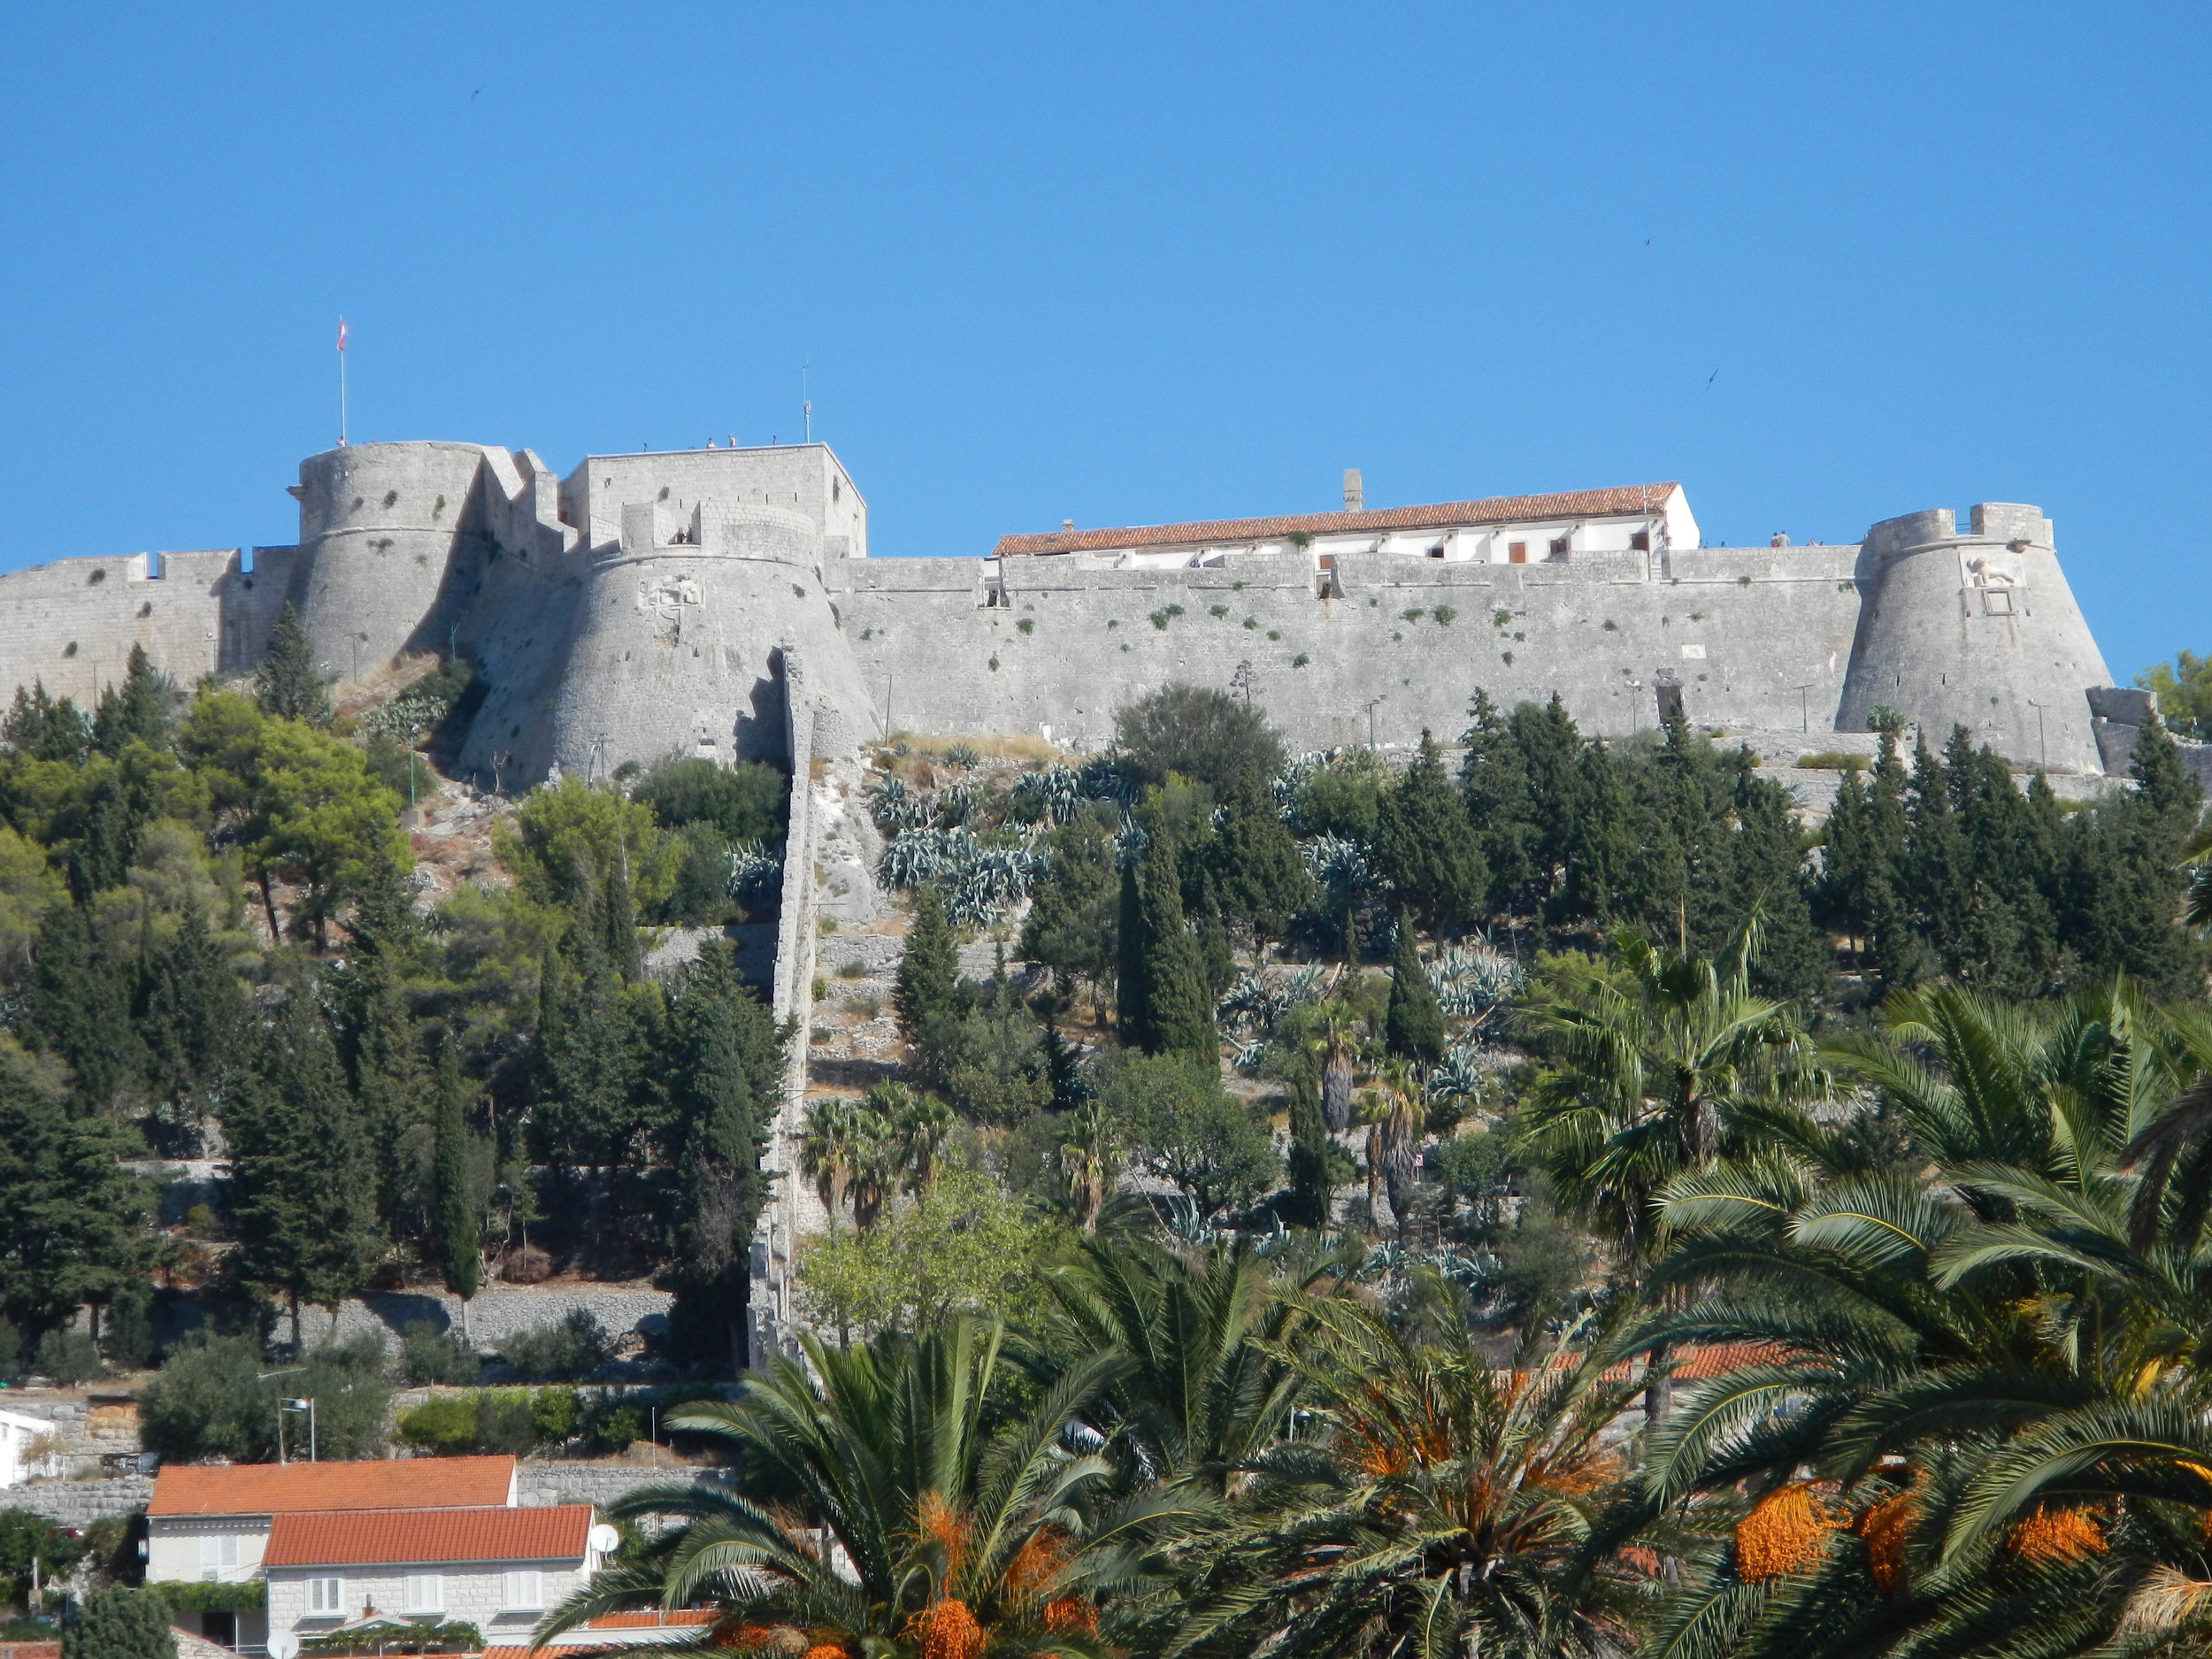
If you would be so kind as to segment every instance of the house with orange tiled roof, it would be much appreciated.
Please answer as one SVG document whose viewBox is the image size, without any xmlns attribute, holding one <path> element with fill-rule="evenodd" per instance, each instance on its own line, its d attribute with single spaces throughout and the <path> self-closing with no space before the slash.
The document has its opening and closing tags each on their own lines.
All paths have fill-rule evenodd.
<svg viewBox="0 0 2212 1659">
<path fill-rule="evenodd" d="M 273 1525 L 280 1517 L 296 1514 L 512 1507 L 517 1502 L 516 1460 L 511 1455 L 206 1466 L 165 1465 L 158 1471 L 148 1513 L 147 1576 L 150 1582 L 253 1585 L 262 1577 L 264 1553 Z M 263 1613 L 250 1607 L 182 1615 L 195 1632 L 229 1647 L 257 1648 L 265 1639 Z"/>
<path fill-rule="evenodd" d="M 469 1624 L 488 1641 L 523 1642 L 544 1612 L 588 1582 L 618 1540 L 615 1529 L 599 1523 L 588 1503 L 548 1507 L 379 1510 L 283 1514 L 275 1517 L 264 1551 L 268 1652 L 278 1656 L 298 1653 L 300 1646 L 385 1619 L 424 1625 Z"/>
</svg>

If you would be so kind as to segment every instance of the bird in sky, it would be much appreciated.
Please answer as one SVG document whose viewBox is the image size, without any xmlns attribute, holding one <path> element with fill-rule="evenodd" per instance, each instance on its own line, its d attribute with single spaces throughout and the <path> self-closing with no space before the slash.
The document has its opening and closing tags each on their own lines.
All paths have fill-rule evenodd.
<svg viewBox="0 0 2212 1659">
<path fill-rule="evenodd" d="M 1717 379 L 1717 368 L 1709 379 L 1708 385 L 1709 388 Z"/>
<path fill-rule="evenodd" d="M 483 88 L 478 88 L 472 92 L 472 100 L 480 96 Z"/>
</svg>

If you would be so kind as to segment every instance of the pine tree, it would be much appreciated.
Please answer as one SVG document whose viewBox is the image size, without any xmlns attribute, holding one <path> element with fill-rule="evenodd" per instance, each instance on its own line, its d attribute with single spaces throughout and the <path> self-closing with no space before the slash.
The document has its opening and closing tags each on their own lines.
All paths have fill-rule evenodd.
<svg viewBox="0 0 2212 1659">
<path fill-rule="evenodd" d="M 1090 982 L 1094 995 L 1112 974 L 1118 956 L 1118 883 L 1113 835 L 1095 818 L 1086 815 L 1053 831 L 1048 840 L 1052 856 L 1048 872 L 1033 890 L 1019 946 L 1023 958 L 1051 968 L 1057 991 L 1064 1000 L 1078 978 Z"/>
<path fill-rule="evenodd" d="M 234 1156 L 230 1210 L 240 1240 L 241 1278 L 250 1286 L 282 1296 L 288 1306 L 295 1348 L 301 1344 L 301 1310 L 305 1303 L 332 1308 L 360 1286 L 379 1249 L 374 1232 L 374 1183 L 362 1129 L 312 981 L 292 984 L 260 1041 L 254 1070 L 234 1100 L 225 1125 Z"/>
<path fill-rule="evenodd" d="M 1146 1018 L 1148 995 L 1145 973 L 1144 920 L 1137 863 L 1124 861 L 1119 879 L 1116 1004 L 1118 1029 L 1121 1041 L 1128 1047 L 1148 1048 Z"/>
<path fill-rule="evenodd" d="M 1740 919 L 1755 907 L 1762 916 L 1761 949 L 1752 965 L 1752 981 L 1756 991 L 1780 1000 L 1816 999 L 1826 987 L 1832 966 L 1831 954 L 1815 930 L 1808 902 L 1804 837 L 1793 819 L 1792 798 L 1783 786 L 1760 779 L 1747 769 L 1738 775 L 1734 802 L 1735 831 L 1728 867 L 1730 887 L 1721 913 Z"/>
<path fill-rule="evenodd" d="M 1431 1065 L 1443 1060 L 1445 1046 L 1445 1025 L 1442 1012 L 1418 956 L 1409 918 L 1400 916 L 1391 971 L 1391 987 L 1386 1016 L 1386 1042 L 1392 1055 Z"/>
<path fill-rule="evenodd" d="M 480 1286 L 481 1268 L 476 1202 L 471 1177 L 470 1138 L 465 1117 L 465 1080 L 461 1070 L 457 1043 L 449 1035 L 440 1048 L 436 1075 L 436 1104 L 433 1175 L 434 1216 L 431 1240 L 431 1256 L 448 1291 L 465 1301 L 474 1297 Z"/>
<path fill-rule="evenodd" d="M 1531 820 L 1537 830 L 1532 848 L 1537 902 L 1550 901 L 1571 858 L 1577 838 L 1584 833 L 1579 821 L 1590 784 L 1588 749 L 1557 692 L 1544 707 L 1523 702 L 1507 719 L 1528 780 Z"/>
<path fill-rule="evenodd" d="M 930 1024 L 956 1010 L 959 1002 L 958 949 L 938 893 L 926 884 L 918 889 L 895 983 L 894 1003 L 902 1040 L 911 1046 L 920 1044 Z"/>
<path fill-rule="evenodd" d="M 1218 1034 L 1214 1019 L 1214 1001 L 1207 993 L 1204 966 L 1197 943 L 1186 925 L 1180 900 L 1173 842 L 1156 838 L 1144 862 L 1141 884 L 1141 924 L 1144 987 L 1144 1045 L 1148 1054 L 1182 1054 L 1213 1064 L 1218 1061 Z"/>
<path fill-rule="evenodd" d="M 314 652 L 293 606 L 288 602 L 273 633 L 269 649 L 255 675 L 256 701 L 265 714 L 317 726 L 327 725 L 331 717 L 326 679 L 314 662 Z"/>
<path fill-rule="evenodd" d="M 135 952 L 96 938 L 85 911 L 62 902 L 50 907 L 41 927 L 25 995 L 19 1033 L 27 1044 L 65 1060 L 73 1074 L 76 1098 L 82 1110 L 106 1110 L 120 1089 L 145 1075 L 146 1055 L 139 1028 L 130 1017 L 137 979 Z"/>
<path fill-rule="evenodd" d="M 1405 774 L 1382 798 L 1375 848 L 1380 869 L 1409 905 L 1419 912 L 1434 930 L 1474 913 L 1486 900 L 1491 879 L 1461 796 L 1448 783 L 1433 736 L 1425 728 L 1417 756 Z"/>
<path fill-rule="evenodd" d="M 167 745 L 173 726 L 172 709 L 175 695 L 173 682 L 155 670 L 142 645 L 133 644 L 123 684 L 111 687 L 99 697 L 93 722 L 93 744 L 103 755 L 119 756 L 126 744 L 135 740 L 157 749 Z"/>
<path fill-rule="evenodd" d="M 174 940 L 149 957 L 143 978 L 137 1023 L 147 1047 L 148 1076 L 157 1099 L 157 1118 L 187 1156 L 197 1156 L 199 1133 L 210 1117 L 220 1117 L 231 1082 L 240 1071 L 250 1014 L 242 987 L 196 905 L 188 908 Z"/>
<path fill-rule="evenodd" d="M 1507 719 L 1484 691 L 1478 690 L 1470 711 L 1472 723 L 1462 737 L 1466 748 L 1460 779 L 1463 802 L 1491 879 L 1486 903 L 1492 911 L 1517 915 L 1533 915 L 1540 902 L 1535 852 L 1540 833 L 1532 818 L 1528 766 Z"/>
<path fill-rule="evenodd" d="M 1924 733 L 1916 738 L 1909 792 L 1909 830 L 1900 885 L 1917 933 L 1947 972 L 1956 973 L 1970 935 L 1970 877 L 1952 803 L 1952 781 L 1946 767 L 1929 748 Z"/>
<path fill-rule="evenodd" d="M 1293 916 L 1310 901 L 1314 885 L 1266 783 L 1254 768 L 1240 770 L 1224 803 L 1222 821 L 1210 856 L 1223 912 L 1240 923 L 1251 936 L 1257 954 L 1263 956 L 1267 941 L 1281 937 Z"/>
<path fill-rule="evenodd" d="M 150 1589 L 117 1586 L 93 1593 L 62 1637 L 62 1659 L 176 1659 L 177 1647 L 168 1605 L 158 1594 Z"/>
</svg>

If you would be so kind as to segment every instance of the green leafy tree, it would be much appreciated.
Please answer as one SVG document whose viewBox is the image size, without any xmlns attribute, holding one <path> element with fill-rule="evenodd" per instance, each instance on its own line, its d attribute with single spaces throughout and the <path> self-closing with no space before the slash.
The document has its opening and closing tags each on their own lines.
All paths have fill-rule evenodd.
<svg viewBox="0 0 2212 1659">
<path fill-rule="evenodd" d="M 1473 914 L 1486 898 L 1491 879 L 1474 830 L 1458 792 L 1451 787 L 1432 736 L 1425 729 L 1416 757 L 1401 780 L 1382 797 L 1374 848 L 1383 874 L 1433 931 Z"/>
<path fill-rule="evenodd" d="M 657 824 L 652 805 L 627 798 L 612 787 L 594 787 L 572 774 L 532 792 L 517 814 L 514 830 L 495 834 L 495 850 L 526 895 L 538 902 L 580 909 L 595 898 L 626 926 L 631 908 L 652 911 L 664 902 L 672 891 L 681 851 L 676 841 Z M 626 896 L 626 904 L 607 905 L 618 890 Z"/>
<path fill-rule="evenodd" d="M 1257 710 L 1221 691 L 1173 682 L 1115 710 L 1116 740 L 1131 771 L 1140 781 L 1157 786 L 1173 773 L 1205 785 L 1217 795 L 1227 793 L 1241 772 L 1249 770 L 1268 780 L 1282 772 L 1285 758 L 1281 738 Z"/>
<path fill-rule="evenodd" d="M 910 1199 L 895 1200 L 875 1225 L 811 1241 L 803 1256 L 797 1276 L 803 1303 L 819 1327 L 849 1334 L 897 1330 L 922 1334 L 962 1313 L 1010 1317 L 1034 1304 L 1042 1289 L 1039 1280 L 1062 1230 L 1032 1216 L 983 1171 L 949 1167 Z"/>
<path fill-rule="evenodd" d="M 302 1345 L 301 1313 L 304 1303 L 332 1309 L 359 1287 L 378 1252 L 369 1149 L 312 981 L 291 985 L 257 1045 L 257 1064 L 235 1098 L 224 1125 L 234 1152 L 230 1213 L 241 1241 L 240 1271 L 245 1283 L 282 1298 L 288 1309 L 295 1348 Z"/>
<path fill-rule="evenodd" d="M 255 701 L 264 715 L 317 726 L 329 724 L 328 678 L 315 662 L 313 649 L 292 605 L 288 602 L 273 630 L 267 652 L 255 673 Z"/>
<path fill-rule="evenodd" d="M 1404 1059 L 1432 1065 L 1443 1060 L 1445 1043 L 1444 1016 L 1418 956 L 1409 920 L 1401 918 L 1391 969 L 1391 986 L 1386 1016 L 1385 1038 L 1389 1052 Z"/>
<path fill-rule="evenodd" d="M 2158 711 L 2174 730 L 2200 741 L 2212 740 L 2212 658 L 2182 649 L 2171 664 L 2161 663 L 2136 677 L 2135 685 L 2154 693 Z"/>
<path fill-rule="evenodd" d="M 632 798 L 648 805 L 663 828 L 679 830 L 694 824 L 709 825 L 725 843 L 755 842 L 765 845 L 783 840 L 789 781 L 785 771 L 766 762 L 741 761 L 726 767 L 703 758 L 684 757 L 658 762 L 636 786 Z"/>
<path fill-rule="evenodd" d="M 96 1592 L 85 1601 L 75 1620 L 62 1634 L 62 1659 L 176 1659 L 177 1647 L 167 1605 L 158 1594 L 148 1589 L 117 1586 Z"/>
<path fill-rule="evenodd" d="M 1124 1137 L 1145 1167 L 1190 1197 L 1202 1216 L 1210 1218 L 1228 1209 L 1247 1207 L 1275 1186 L 1282 1169 L 1264 1121 L 1224 1089 L 1213 1063 L 1171 1052 L 1131 1060 L 1112 1072 L 1101 1087 L 1100 1103 L 1123 1127 Z"/>
</svg>

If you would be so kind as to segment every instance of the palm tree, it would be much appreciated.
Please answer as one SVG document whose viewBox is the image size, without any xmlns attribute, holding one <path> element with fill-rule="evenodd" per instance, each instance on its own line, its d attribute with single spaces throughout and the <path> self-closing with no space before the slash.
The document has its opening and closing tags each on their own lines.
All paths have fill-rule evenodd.
<svg viewBox="0 0 2212 1659">
<path fill-rule="evenodd" d="M 919 1095 L 903 1084 L 887 1080 L 872 1087 L 867 1097 L 868 1106 L 889 1125 L 891 1148 L 900 1186 L 910 1194 L 926 1192 L 933 1183 L 938 1154 L 956 1120 L 951 1108 L 935 1096 Z"/>
<path fill-rule="evenodd" d="M 670 1429 L 717 1441 L 733 1454 L 741 1476 L 737 1492 L 704 1485 L 639 1490 L 610 1507 L 615 1517 L 676 1523 L 651 1537 L 634 1562 L 609 1568 L 546 1617 L 533 1636 L 539 1644 L 608 1612 L 705 1605 L 719 1614 L 694 1647 L 650 1652 L 790 1653 L 798 1644 L 886 1659 L 972 1659 L 984 1652 L 1093 1659 L 1101 1596 L 1133 1583 L 1139 1546 L 1173 1507 L 1141 1501 L 1117 1508 L 1101 1502 L 1110 1469 L 1103 1458 L 1070 1449 L 1068 1431 L 1119 1374 L 1123 1363 L 1102 1353 L 1068 1371 L 1033 1405 L 1019 1409 L 999 1396 L 1001 1327 L 956 1316 L 926 1338 L 888 1333 L 844 1353 L 803 1338 L 806 1366 L 779 1358 L 769 1376 L 750 1378 L 734 1402 L 695 1403 L 668 1419 Z"/>
<path fill-rule="evenodd" d="M 1765 1357 L 1696 1389 L 1652 1448 L 1644 1514 L 1682 1504 L 1727 1524 L 1656 1641 L 1680 1655 L 1799 1655 L 1816 1630 L 1825 1651 L 2032 1655 L 2131 1651 L 2200 1640 L 2212 1576 L 2212 1376 L 2200 1365 L 2198 1334 L 2212 1328 L 2212 1260 L 2193 1181 L 2129 1177 L 2123 1164 L 2172 1150 L 2160 1137 L 2195 1112 L 2190 1093 L 2212 1056 L 2200 1016 L 2147 1010 L 2118 984 L 2039 1019 L 1952 989 L 1890 999 L 1880 1039 L 1836 1045 L 1830 1057 L 1884 1092 L 1933 1165 L 1904 1172 L 1855 1167 L 1846 1134 L 1681 1178 L 1663 1201 L 1681 1244 L 1654 1282 L 1724 1287 L 1662 1320 L 1655 1336 L 1760 1343 Z M 1731 1491 L 1747 1484 L 1761 1501 L 1738 1520 Z"/>
<path fill-rule="evenodd" d="M 1111 1118 L 1094 1102 L 1087 1102 L 1068 1114 L 1059 1152 L 1060 1165 L 1076 1225 L 1087 1234 L 1094 1231 L 1100 1212 L 1113 1191 L 1118 1155 Z"/>
<path fill-rule="evenodd" d="M 1294 1364 L 1318 1412 L 1315 1432 L 1256 1456 L 1248 1488 L 1221 1521 L 1179 1546 L 1192 1578 L 1191 1611 L 1157 1650 L 1169 1656 L 1264 1653 L 1287 1659 L 1340 1655 L 1551 1656 L 1620 1651 L 1626 1646 L 1616 1571 L 1582 1575 L 1580 1559 L 1622 1471 L 1601 1437 L 1640 1385 L 1607 1375 L 1604 1345 L 1556 1348 L 1531 1369 L 1498 1371 L 1464 1334 L 1464 1320 L 1434 1341 L 1416 1340 L 1375 1309 L 1346 1300 L 1313 1300 Z"/>
<path fill-rule="evenodd" d="M 1395 1058 L 1382 1063 L 1383 1112 L 1371 1143 L 1371 1155 L 1379 1161 L 1393 1217 L 1401 1241 L 1410 1242 L 1412 1201 L 1415 1188 L 1421 1123 L 1418 1110 L 1424 1098 L 1424 1087 L 1417 1068 L 1411 1062 Z"/>
<path fill-rule="evenodd" d="M 1598 970 L 1567 972 L 1532 990 L 1514 1021 L 1543 1066 L 1522 1118 L 1531 1141 L 1566 1208 L 1615 1241 L 1620 1269 L 1632 1285 L 1640 1282 L 1662 1246 L 1655 1201 L 1669 1183 L 1740 1142 L 1803 1139 L 1810 1125 L 1789 1098 L 1805 1087 L 1806 1043 L 1789 1008 L 1752 994 L 1748 979 L 1761 934 L 1755 910 L 1712 958 L 1654 945 L 1631 929 L 1617 933 L 1613 946 L 1627 985 Z M 1669 1409 L 1671 1386 L 1663 1348 L 1654 1348 L 1645 1408 L 1655 1423 Z"/>
<path fill-rule="evenodd" d="M 843 1099 L 826 1099 L 810 1104 L 803 1124 L 799 1151 L 802 1175 L 810 1180 L 833 1226 L 853 1171 L 854 1126 L 859 1110 L 856 1102 Z"/>
<path fill-rule="evenodd" d="M 1314 1046 L 1321 1056 L 1320 1083 L 1321 1109 L 1325 1125 L 1332 1134 L 1341 1133 L 1350 1125 L 1354 1081 L 1354 1057 L 1360 1018 L 1346 1002 L 1333 1001 L 1321 1004 L 1317 1013 L 1317 1033 Z"/>
<path fill-rule="evenodd" d="M 1090 1415 L 1117 1460 L 1132 1479 L 1163 1485 L 1194 1484 L 1216 1494 L 1227 1491 L 1240 1471 L 1282 1432 L 1302 1382 L 1282 1349 L 1303 1326 L 1304 1303 L 1279 1294 L 1250 1239 L 1193 1249 L 1125 1236 L 1091 1237 L 1046 1279 L 1052 1299 L 1037 1323 L 1035 1370 L 1054 1377 L 1103 1352 L 1119 1356 L 1124 1370 Z M 1317 1295 L 1338 1277 L 1334 1262 L 1311 1267 L 1294 1285 L 1302 1295 Z"/>
</svg>

